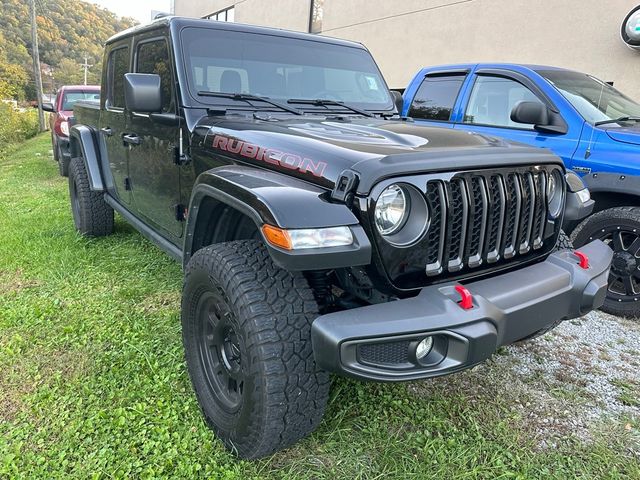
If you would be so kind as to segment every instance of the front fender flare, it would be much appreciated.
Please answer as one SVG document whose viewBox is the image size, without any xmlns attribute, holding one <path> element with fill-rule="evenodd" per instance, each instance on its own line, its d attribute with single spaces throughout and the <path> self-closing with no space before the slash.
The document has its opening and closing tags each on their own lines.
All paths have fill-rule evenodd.
<svg viewBox="0 0 640 480">
<path fill-rule="evenodd" d="M 614 193 L 625 194 L 640 197 L 640 176 L 636 175 L 630 175 L 615 173 L 596 172 L 582 177 L 583 181 L 591 193 Z"/>
<path fill-rule="evenodd" d="M 271 245 L 263 239 L 274 261 L 280 266 L 291 271 L 326 269 L 369 264 L 371 260 L 371 244 L 358 219 L 346 205 L 329 202 L 327 190 L 281 174 L 251 167 L 232 165 L 208 170 L 199 176 L 193 189 L 188 211 L 184 250 L 185 266 L 193 253 L 194 234 L 198 220 L 199 207 L 205 198 L 213 198 L 234 208 L 252 219 L 262 235 L 261 225 L 267 224 L 289 229 L 319 228 L 338 226 L 350 226 L 354 237 L 354 244 L 347 247 L 334 247 L 293 251 L 284 250 Z"/>
<path fill-rule="evenodd" d="M 105 187 L 102 176 L 99 164 L 99 152 L 96 133 L 93 129 L 85 125 L 74 125 L 70 131 L 70 148 L 71 158 L 82 156 L 89 179 L 90 187 L 91 191 L 105 191 Z"/>
</svg>

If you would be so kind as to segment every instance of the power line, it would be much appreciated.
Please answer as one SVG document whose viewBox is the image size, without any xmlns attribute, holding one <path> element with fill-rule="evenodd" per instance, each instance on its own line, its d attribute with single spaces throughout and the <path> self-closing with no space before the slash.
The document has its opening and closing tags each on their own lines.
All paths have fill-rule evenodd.
<svg viewBox="0 0 640 480">
<path fill-rule="evenodd" d="M 475 0 L 458 0 L 450 3 L 429 7 L 408 12 L 401 13 L 364 21 L 332 28 L 326 30 L 322 30 L 321 33 L 324 33 L 351 27 L 370 23 L 374 23 L 380 21 L 399 17 L 413 14 L 457 5 L 467 3 L 474 1 Z"/>
</svg>

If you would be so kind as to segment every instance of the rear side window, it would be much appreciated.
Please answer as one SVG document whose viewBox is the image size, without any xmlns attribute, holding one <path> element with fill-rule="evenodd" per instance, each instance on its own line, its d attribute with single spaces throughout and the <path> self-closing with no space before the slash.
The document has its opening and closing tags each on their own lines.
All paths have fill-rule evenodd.
<svg viewBox="0 0 640 480">
<path fill-rule="evenodd" d="M 519 123 L 513 122 L 510 118 L 510 114 L 515 105 L 522 101 L 535 102 L 541 103 L 537 96 L 521 83 L 509 78 L 494 76 L 478 76 L 474 84 L 466 112 L 464 116 L 464 123 L 502 127 L 509 127 L 523 129 L 532 129 L 532 127 Z"/>
<path fill-rule="evenodd" d="M 124 76 L 129 70 L 129 47 L 124 47 L 115 50 L 110 54 L 109 65 L 108 97 L 107 98 L 108 106 L 118 108 L 125 108 L 124 85 Z"/>
<path fill-rule="evenodd" d="M 427 76 L 423 81 L 415 95 L 409 110 L 409 116 L 420 119 L 443 121 L 449 121 L 457 97 L 465 78 L 463 74 L 447 75 Z"/>
<path fill-rule="evenodd" d="M 167 43 L 164 39 L 147 42 L 140 44 L 137 51 L 136 68 L 136 72 L 140 73 L 155 74 L 159 75 L 161 79 L 162 101 L 162 111 L 166 112 L 172 109 L 172 79 L 170 58 Z"/>
</svg>

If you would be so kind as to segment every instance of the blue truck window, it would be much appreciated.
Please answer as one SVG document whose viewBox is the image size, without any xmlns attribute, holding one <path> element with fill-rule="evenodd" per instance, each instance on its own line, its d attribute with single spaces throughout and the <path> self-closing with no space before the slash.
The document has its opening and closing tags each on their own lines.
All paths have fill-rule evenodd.
<svg viewBox="0 0 640 480">
<path fill-rule="evenodd" d="M 409 116 L 420 119 L 443 121 L 449 121 L 457 97 L 465 78 L 465 74 L 457 74 L 455 75 L 447 75 L 427 76 L 423 81 L 415 95 L 409 111 Z"/>
<path fill-rule="evenodd" d="M 491 76 L 479 76 L 475 82 L 464 117 L 464 123 L 517 128 L 529 128 L 523 124 L 514 122 L 510 118 L 510 113 L 515 105 L 522 101 L 540 101 L 527 87 L 516 81 L 505 77 Z"/>
</svg>

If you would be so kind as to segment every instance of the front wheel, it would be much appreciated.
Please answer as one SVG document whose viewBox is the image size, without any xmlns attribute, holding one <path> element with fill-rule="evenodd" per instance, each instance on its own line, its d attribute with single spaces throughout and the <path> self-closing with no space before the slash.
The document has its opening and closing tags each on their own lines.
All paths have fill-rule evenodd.
<svg viewBox="0 0 640 480">
<path fill-rule="evenodd" d="M 640 317 L 640 207 L 616 207 L 601 211 L 589 217 L 577 226 L 572 235 L 573 240 L 576 246 L 581 246 L 597 239 L 601 240 L 610 246 L 614 252 L 609 278 L 609 282 L 607 294 L 602 310 L 611 314 L 627 317 Z"/>
<path fill-rule="evenodd" d="M 274 265 L 261 241 L 246 240 L 230 242 L 204 248 L 195 253 L 186 268 L 182 300 L 182 318 L 183 340 L 188 371 L 201 409 L 208 424 L 227 447 L 241 457 L 249 459 L 258 458 L 288 446 L 312 432 L 320 422 L 327 402 L 330 382 L 328 373 L 318 370 L 314 360 L 310 336 L 311 322 L 319 315 L 312 291 L 302 274 L 288 272 Z"/>
</svg>

